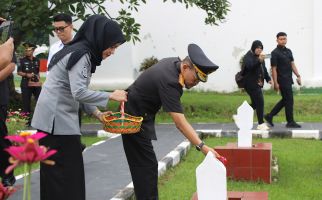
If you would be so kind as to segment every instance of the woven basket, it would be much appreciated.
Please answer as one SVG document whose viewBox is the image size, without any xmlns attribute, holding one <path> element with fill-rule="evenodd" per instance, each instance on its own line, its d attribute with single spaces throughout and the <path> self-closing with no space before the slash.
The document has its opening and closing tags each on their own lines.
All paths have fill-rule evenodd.
<svg viewBox="0 0 322 200">
<path fill-rule="evenodd" d="M 122 134 L 131 134 L 139 132 L 140 130 L 143 119 L 143 117 L 138 117 L 129 115 L 125 113 L 120 112 L 116 112 L 109 115 L 107 115 L 103 116 L 103 125 L 104 123 L 103 129 L 108 132 Z"/>
</svg>

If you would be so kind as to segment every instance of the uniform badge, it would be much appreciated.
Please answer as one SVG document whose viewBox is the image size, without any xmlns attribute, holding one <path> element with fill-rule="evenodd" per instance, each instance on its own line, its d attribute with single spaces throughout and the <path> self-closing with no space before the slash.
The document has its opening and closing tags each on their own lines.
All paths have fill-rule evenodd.
<svg viewBox="0 0 322 200">
<path fill-rule="evenodd" d="M 82 71 L 82 74 L 84 78 L 87 78 L 88 76 L 87 71 L 87 67 L 84 67 Z"/>
</svg>

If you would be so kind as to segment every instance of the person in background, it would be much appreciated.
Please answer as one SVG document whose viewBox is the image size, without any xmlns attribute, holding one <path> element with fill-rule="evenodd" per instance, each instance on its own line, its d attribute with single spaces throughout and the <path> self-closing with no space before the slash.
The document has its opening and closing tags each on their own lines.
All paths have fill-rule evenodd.
<svg viewBox="0 0 322 200">
<path fill-rule="evenodd" d="M 293 56 L 292 51 L 286 47 L 287 39 L 287 34 L 284 32 L 280 32 L 276 35 L 277 41 L 277 46 L 271 53 L 271 61 L 272 75 L 274 83 L 274 87 L 276 91 L 280 91 L 282 98 L 273 108 L 270 113 L 269 113 L 264 116 L 266 121 L 271 125 L 269 126 L 274 126 L 273 121 L 273 117 L 278 114 L 283 107 L 285 107 L 285 113 L 287 122 L 286 127 L 289 128 L 301 128 L 301 125 L 300 125 L 294 121 L 293 112 L 293 108 L 294 102 L 293 95 L 292 86 L 294 82 L 293 81 L 292 73 L 296 74 L 298 85 L 301 85 L 301 77 L 295 64 Z"/>
<path fill-rule="evenodd" d="M 40 200 L 69 200 L 73 199 L 81 200 L 85 200 L 85 183 L 84 168 L 80 136 L 81 136 L 78 115 L 78 111 L 81 104 L 84 111 L 102 121 L 103 117 L 103 113 L 98 110 L 97 106 L 106 107 L 109 100 L 112 100 L 120 102 L 127 101 L 127 92 L 120 90 L 116 90 L 112 93 L 90 90 L 88 87 L 90 83 L 92 74 L 96 72 L 96 66 L 99 66 L 103 60 L 112 55 L 119 46 L 125 42 L 120 26 L 114 21 L 100 15 L 92 15 L 82 25 L 72 41 L 67 44 L 63 49 L 54 55 L 49 65 L 50 74 L 48 74 L 35 109 L 34 115 L 32 121 L 32 127 L 48 135 L 44 138 L 40 139 L 39 143 L 51 149 L 56 149 L 57 153 L 49 158 L 55 162 L 55 166 L 40 165 Z"/>
<path fill-rule="evenodd" d="M 55 54 L 59 51 L 68 43 L 73 39 L 73 29 L 72 18 L 70 15 L 63 13 L 62 13 L 55 15 L 53 18 L 53 28 L 56 35 L 59 39 L 60 40 L 56 42 L 50 47 L 48 57 L 47 68 L 54 54 Z"/>
<path fill-rule="evenodd" d="M 158 200 L 158 190 L 157 186 L 158 180 L 158 162 L 153 148 L 152 141 L 157 139 L 155 129 L 155 117 L 162 105 L 164 111 L 169 113 L 176 126 L 181 132 L 192 144 L 196 146 L 197 150 L 205 154 L 210 151 L 219 158 L 219 154 L 214 149 L 209 147 L 203 142 L 185 117 L 180 99 L 183 93 L 183 87 L 190 89 L 200 82 L 206 82 L 209 74 L 217 70 L 218 66 L 211 61 L 207 57 L 199 46 L 191 43 L 188 47 L 188 56 L 182 60 L 177 57 L 164 58 L 156 64 L 144 71 L 128 89 L 128 100 L 125 104 L 125 112 L 134 116 L 142 116 L 143 120 L 140 131 L 135 134 L 122 134 L 123 145 L 132 177 L 136 199 L 141 200 Z"/>
<path fill-rule="evenodd" d="M 28 114 L 29 118 L 28 123 L 27 121 L 27 126 L 30 126 L 31 118 L 31 99 L 33 95 L 36 101 L 37 101 L 41 91 L 41 86 L 39 70 L 40 70 L 40 66 L 39 59 L 33 56 L 33 53 L 36 47 L 36 45 L 29 43 L 24 43 L 23 45 L 25 48 L 25 57 L 24 57 L 20 60 L 20 64 L 18 68 L 18 73 L 16 73 L 22 77 L 20 86 L 22 95 L 23 111 L 24 113 Z"/>
<path fill-rule="evenodd" d="M 268 130 L 269 128 L 264 121 L 264 99 L 262 91 L 264 84 L 264 80 L 270 84 L 273 84 L 265 66 L 265 55 L 262 53 L 263 49 L 263 45 L 261 41 L 255 40 L 252 44 L 251 48 L 246 54 L 243 59 L 244 74 L 245 88 L 244 88 L 250 97 L 251 101 L 251 105 L 256 112 L 258 121 L 257 130 Z"/>
</svg>

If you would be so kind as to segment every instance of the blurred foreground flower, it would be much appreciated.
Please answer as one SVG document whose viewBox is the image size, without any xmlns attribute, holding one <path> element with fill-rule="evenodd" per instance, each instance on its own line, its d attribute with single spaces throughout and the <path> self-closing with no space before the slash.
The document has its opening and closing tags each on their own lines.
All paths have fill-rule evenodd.
<svg viewBox="0 0 322 200">
<path fill-rule="evenodd" d="M 17 190 L 13 187 L 4 187 L 0 181 L 0 200 L 4 200 L 8 199 L 9 196 Z"/>
<path fill-rule="evenodd" d="M 6 139 L 10 140 L 11 142 L 18 143 L 21 145 L 25 144 L 27 143 L 29 139 L 31 139 L 35 141 L 39 141 L 38 140 L 43 138 L 47 135 L 41 132 L 38 132 L 34 134 L 32 134 L 29 132 L 20 132 L 19 135 L 14 135 L 6 136 Z"/>
<path fill-rule="evenodd" d="M 46 159 L 53 155 L 58 151 L 54 150 L 49 150 L 44 146 L 39 146 L 38 140 L 46 136 L 46 134 L 39 132 L 33 135 L 28 132 L 21 132 L 19 136 L 18 135 L 8 136 L 6 138 L 13 142 L 17 143 L 20 146 L 11 146 L 5 150 L 11 155 L 9 161 L 13 164 L 6 169 L 6 173 L 10 173 L 13 169 L 19 165 L 24 165 L 24 183 L 23 200 L 31 200 L 30 188 L 31 174 L 32 164 L 40 162 L 51 165 L 55 165 L 54 161 L 48 160 Z"/>
</svg>

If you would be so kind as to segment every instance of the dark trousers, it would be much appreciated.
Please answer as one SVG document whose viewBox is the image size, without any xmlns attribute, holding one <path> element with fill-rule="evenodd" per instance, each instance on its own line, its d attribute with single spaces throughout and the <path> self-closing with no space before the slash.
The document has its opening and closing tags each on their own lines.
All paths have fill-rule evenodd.
<svg viewBox="0 0 322 200">
<path fill-rule="evenodd" d="M 23 108 L 23 112 L 28 113 L 29 113 L 29 121 L 31 121 L 31 114 L 30 116 L 31 110 L 31 99 L 32 95 L 33 95 L 36 101 L 37 101 L 41 91 L 41 87 L 21 87 L 22 97 Z"/>
<path fill-rule="evenodd" d="M 4 137 L 8 135 L 7 125 L 6 127 L 7 111 L 7 106 L 5 105 L 0 105 L 0 176 L 3 178 L 5 176 L 5 172 L 6 168 L 10 165 L 9 160 L 8 160 L 10 156 L 9 155 L 4 149 L 9 147 L 10 145 L 11 147 L 11 142 Z M 12 172 L 8 175 L 13 175 L 13 172 Z"/>
<path fill-rule="evenodd" d="M 58 152 L 48 159 L 55 161 L 55 165 L 52 166 L 41 163 L 40 168 L 40 200 L 69 200 L 74 199 L 81 200 L 85 200 L 85 184 L 84 169 L 82 153 L 81 147 L 80 136 L 78 135 L 65 135 L 61 136 L 48 134 L 46 137 L 40 140 L 40 145 L 44 145 L 50 149 L 54 149 Z"/>
<path fill-rule="evenodd" d="M 129 166 L 133 182 L 135 194 L 137 200 L 158 200 L 158 190 L 157 186 L 158 182 L 158 162 L 150 139 L 143 138 L 140 134 L 134 134 L 132 135 L 122 135 L 123 145 Z"/>
<path fill-rule="evenodd" d="M 258 121 L 258 124 L 260 124 L 264 123 L 263 116 L 264 118 L 264 100 L 262 91 L 263 90 L 259 87 L 255 88 L 250 88 L 252 89 L 245 88 L 246 91 L 250 97 L 251 101 L 251 105 L 254 110 L 256 110 L 257 117 Z"/>
<path fill-rule="evenodd" d="M 283 107 L 285 107 L 285 112 L 287 123 L 294 122 L 293 115 L 293 109 L 294 101 L 293 96 L 292 85 L 287 85 L 289 86 L 280 86 L 280 91 L 282 98 L 274 107 L 270 113 L 268 114 L 272 117 L 278 114 Z"/>
</svg>

